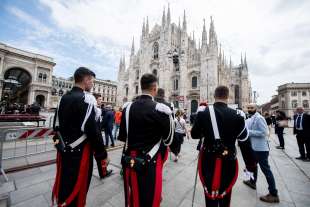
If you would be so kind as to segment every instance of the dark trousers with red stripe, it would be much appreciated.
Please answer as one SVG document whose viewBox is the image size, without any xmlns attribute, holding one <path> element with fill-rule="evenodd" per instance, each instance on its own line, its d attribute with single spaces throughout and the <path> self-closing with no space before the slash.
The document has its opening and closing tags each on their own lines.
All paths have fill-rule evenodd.
<svg viewBox="0 0 310 207">
<path fill-rule="evenodd" d="M 233 186 L 236 179 L 238 175 L 238 163 L 236 159 L 223 159 L 221 165 L 220 170 L 216 170 L 216 164 L 217 160 L 213 154 L 205 153 L 201 153 L 199 160 L 200 164 L 199 165 L 199 175 L 203 186 L 207 188 L 209 193 L 211 192 L 216 180 L 219 186 L 219 190 L 220 194 Z M 231 188 L 222 198 L 214 199 L 207 196 L 205 191 L 205 199 L 206 207 L 229 207 L 231 199 Z"/>
<path fill-rule="evenodd" d="M 134 207 L 160 207 L 162 188 L 162 172 L 164 159 L 162 153 L 157 153 L 151 161 L 147 163 L 146 169 L 144 171 L 140 172 L 135 171 L 133 168 L 123 166 L 123 170 L 125 198 L 125 206 Z"/>
<path fill-rule="evenodd" d="M 58 195 L 59 199 L 59 203 L 63 203 L 69 196 L 72 193 L 77 182 L 77 179 L 80 172 L 80 165 L 82 157 L 82 154 L 79 152 L 68 152 L 63 154 L 64 155 L 60 158 L 62 159 L 61 165 L 61 176 L 60 180 L 59 193 Z M 88 176 L 86 193 L 87 193 L 91 179 L 93 167 L 93 153 L 89 153 L 89 168 L 84 170 L 88 171 Z M 78 206 L 77 203 L 78 196 L 77 196 L 68 207 L 74 207 Z"/>
<path fill-rule="evenodd" d="M 231 192 L 229 193 L 221 199 L 214 200 L 207 198 L 205 198 L 205 201 L 206 207 L 228 207 L 230 206 L 231 198 Z"/>
</svg>

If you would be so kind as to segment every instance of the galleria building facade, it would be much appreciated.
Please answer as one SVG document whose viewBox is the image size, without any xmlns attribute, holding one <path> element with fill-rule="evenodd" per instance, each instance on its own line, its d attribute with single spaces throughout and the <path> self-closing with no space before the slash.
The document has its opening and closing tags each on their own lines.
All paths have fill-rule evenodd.
<svg viewBox="0 0 310 207">
<path fill-rule="evenodd" d="M 55 108 L 57 105 L 61 96 L 73 88 L 74 82 L 72 77 L 67 79 L 53 76 L 53 71 L 56 64 L 53 58 L 15 48 L 2 43 L 0 43 L 0 99 L 1 103 L 4 101 L 10 104 L 29 105 L 35 102 L 44 108 Z M 104 104 L 109 104 L 114 106 L 116 102 L 117 82 L 106 80 L 95 79 L 94 86 L 91 91 L 94 94 L 98 94 L 102 96 Z"/>
<path fill-rule="evenodd" d="M 118 76 L 117 105 L 121 105 L 126 102 L 141 94 L 141 90 L 139 80 L 144 73 L 152 73 L 158 77 L 159 83 L 159 87 L 165 89 L 166 100 L 173 103 L 176 108 L 188 109 L 189 113 L 195 112 L 200 101 L 214 102 L 214 90 L 219 85 L 225 85 L 229 87 L 230 91 L 229 103 L 243 108 L 247 103 L 251 102 L 251 84 L 249 78 L 246 57 L 241 58 L 241 63 L 237 65 L 233 65 L 231 60 L 227 60 L 218 42 L 213 19 L 211 19 L 208 35 L 204 20 L 202 35 L 202 41 L 197 44 L 195 38 L 188 35 L 187 30 L 187 24 L 185 12 L 182 23 L 176 24 L 171 22 L 170 8 L 169 7 L 167 13 L 163 12 L 162 21 L 161 25 L 156 24 L 150 31 L 148 20 L 142 24 L 142 34 L 140 38 L 140 47 L 136 52 L 133 39 L 129 64 L 126 68 L 125 57 L 121 57 Z"/>
</svg>

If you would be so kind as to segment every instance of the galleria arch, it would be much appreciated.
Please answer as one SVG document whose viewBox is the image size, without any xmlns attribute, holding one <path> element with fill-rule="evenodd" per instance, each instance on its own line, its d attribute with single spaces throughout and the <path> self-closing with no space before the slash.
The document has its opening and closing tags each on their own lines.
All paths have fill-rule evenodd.
<svg viewBox="0 0 310 207">
<path fill-rule="evenodd" d="M 28 105 L 33 104 L 35 101 L 43 107 L 49 107 L 51 92 L 51 87 L 53 68 L 55 66 L 55 62 L 52 58 L 11 47 L 7 45 L 0 43 L 0 97 L 1 101 L 6 101 L 10 103 L 15 103 L 19 104 Z"/>
</svg>

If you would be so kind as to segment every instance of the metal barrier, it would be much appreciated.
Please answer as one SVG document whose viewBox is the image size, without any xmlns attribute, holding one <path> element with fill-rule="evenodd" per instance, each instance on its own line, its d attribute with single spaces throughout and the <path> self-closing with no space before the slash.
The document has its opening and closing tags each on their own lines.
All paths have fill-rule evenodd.
<svg viewBox="0 0 310 207">
<path fill-rule="evenodd" d="M 13 130 L 12 127 L 2 128 L 0 130 L 0 166 L 1 172 L 6 180 L 8 180 L 4 172 L 2 164 L 2 160 L 14 159 L 15 158 L 25 157 L 31 155 L 38 154 L 46 152 L 55 150 L 51 137 L 54 133 L 51 128 L 37 127 L 27 127 L 29 128 L 21 127 L 17 127 L 15 125 Z"/>
</svg>

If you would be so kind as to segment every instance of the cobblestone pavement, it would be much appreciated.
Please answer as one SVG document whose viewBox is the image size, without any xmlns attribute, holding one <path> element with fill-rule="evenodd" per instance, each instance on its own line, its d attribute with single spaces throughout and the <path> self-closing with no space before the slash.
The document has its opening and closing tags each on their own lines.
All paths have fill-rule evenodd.
<svg viewBox="0 0 310 207">
<path fill-rule="evenodd" d="M 233 190 L 232 203 L 232 207 L 263 207 L 267 206 L 290 207 L 310 207 L 310 162 L 305 162 L 294 159 L 298 154 L 298 152 L 296 140 L 290 130 L 285 133 L 286 147 L 284 151 L 276 149 L 277 139 L 273 134 L 270 141 L 271 151 L 270 164 L 275 177 L 277 186 L 281 202 L 278 204 L 267 204 L 259 201 L 259 196 L 268 193 L 266 181 L 260 170 L 259 173 L 256 192 L 249 188 L 242 183 L 242 170 L 244 165 L 239 152 L 238 156 L 240 165 L 239 170 L 239 178 Z M 185 140 L 182 149 L 180 160 L 177 164 L 168 158 L 164 171 L 162 207 L 190 207 L 191 205 L 195 175 L 197 160 L 196 141 L 192 140 Z M 9 179 L 15 183 L 16 190 L 10 194 L 12 206 L 16 207 L 23 206 L 40 207 L 51 206 L 51 191 L 54 180 L 55 172 L 55 164 L 31 169 L 9 174 Z M 109 153 L 111 160 L 110 168 L 114 169 L 114 175 L 104 180 L 99 180 L 95 168 L 87 200 L 87 206 L 94 207 L 119 207 L 124 206 L 124 200 L 122 179 L 119 175 L 120 167 L 120 156 L 121 150 L 116 150 Z M 203 190 L 199 181 L 198 181 L 194 206 L 204 206 Z"/>
</svg>

